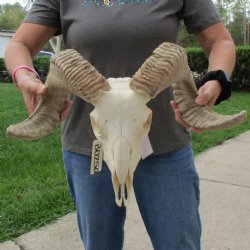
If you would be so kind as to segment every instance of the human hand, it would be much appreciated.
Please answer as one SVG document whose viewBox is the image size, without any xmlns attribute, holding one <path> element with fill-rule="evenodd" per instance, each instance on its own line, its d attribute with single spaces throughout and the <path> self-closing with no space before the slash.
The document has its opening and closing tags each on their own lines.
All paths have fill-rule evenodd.
<svg viewBox="0 0 250 250">
<path fill-rule="evenodd" d="M 178 109 L 177 104 L 173 99 L 170 103 L 173 110 L 175 114 L 175 119 L 178 123 L 189 131 L 193 131 L 197 133 L 202 133 L 203 131 L 193 127 L 190 127 L 190 125 L 183 121 L 181 111 Z"/>
<path fill-rule="evenodd" d="M 221 92 L 221 86 L 218 81 L 214 80 L 206 82 L 202 87 L 200 87 L 198 91 L 198 95 L 195 101 L 198 105 L 205 106 L 207 106 L 212 109 L 215 103 Z M 176 103 L 173 99 L 170 103 L 175 114 L 175 118 L 177 122 L 188 130 L 191 131 L 198 133 L 202 133 L 203 131 L 199 129 L 192 127 L 190 127 L 190 125 L 183 121 L 181 112 L 178 108 Z"/>
<path fill-rule="evenodd" d="M 67 118 L 72 105 L 72 101 L 68 100 L 67 101 L 67 102 L 65 106 L 65 108 L 62 112 L 60 118 L 62 123 Z"/>
<path fill-rule="evenodd" d="M 35 79 L 31 77 L 27 76 L 23 76 L 18 82 L 18 87 L 20 90 L 23 96 L 25 105 L 30 116 L 33 113 L 42 97 L 46 95 L 47 91 L 47 89 L 44 84 L 39 80 L 41 79 Z M 65 107 L 65 108 L 61 113 L 60 117 L 61 121 L 64 121 L 67 117 L 70 109 L 72 105 L 72 101 L 67 100 Z"/>
<path fill-rule="evenodd" d="M 23 96 L 25 105 L 30 116 L 32 114 L 41 98 L 46 95 L 47 89 L 40 80 L 41 79 L 31 77 L 26 75 L 21 77 L 18 80 L 18 87 L 20 90 Z"/>
<path fill-rule="evenodd" d="M 216 80 L 212 80 L 205 83 L 205 84 L 198 89 L 198 95 L 195 101 L 198 105 L 204 106 L 205 105 L 212 109 L 222 90 L 220 83 Z"/>
</svg>

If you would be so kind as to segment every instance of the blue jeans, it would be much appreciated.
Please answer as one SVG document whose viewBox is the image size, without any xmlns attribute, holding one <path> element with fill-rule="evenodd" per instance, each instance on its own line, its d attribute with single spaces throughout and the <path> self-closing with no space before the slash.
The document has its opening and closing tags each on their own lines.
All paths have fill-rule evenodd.
<svg viewBox="0 0 250 250">
<path fill-rule="evenodd" d="M 136 198 L 143 220 L 155 250 L 200 250 L 200 245 L 201 227 L 199 213 L 198 209 L 199 205 L 199 179 L 194 164 L 191 144 L 178 150 L 165 154 L 149 156 L 145 160 L 141 160 L 134 174 L 134 180 L 133 184 Z M 115 202 L 115 198 L 111 179 L 111 175 L 105 163 L 101 172 L 94 175 L 90 175 L 90 157 L 74 153 L 67 151 L 63 151 L 64 160 L 69 190 L 71 196 L 77 207 L 77 216 L 80 233 L 82 239 L 86 250 L 119 250 L 123 248 L 124 234 L 124 225 L 126 214 L 126 208 L 117 206 Z"/>
</svg>

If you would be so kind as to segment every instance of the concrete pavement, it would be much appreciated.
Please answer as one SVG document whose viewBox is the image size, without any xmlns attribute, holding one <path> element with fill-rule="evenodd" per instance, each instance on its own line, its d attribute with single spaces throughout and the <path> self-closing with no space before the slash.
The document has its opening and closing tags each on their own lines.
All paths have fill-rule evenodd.
<svg viewBox="0 0 250 250">
<path fill-rule="evenodd" d="M 195 160 L 197 169 L 201 179 L 201 205 L 200 209 L 203 228 L 202 239 L 202 250 L 250 250 L 250 130 L 239 136 L 196 156 Z M 25 234 L 21 236 L 13 241 L 8 241 L 0 244 L 0 250 L 78 250 L 82 249 L 82 244 L 79 238 L 76 222 L 75 213 L 72 213 L 65 216 L 52 224 Z M 151 250 L 153 249 L 140 216 L 134 196 L 132 198 L 128 208 L 128 212 L 125 229 L 125 245 L 124 250 Z"/>
</svg>

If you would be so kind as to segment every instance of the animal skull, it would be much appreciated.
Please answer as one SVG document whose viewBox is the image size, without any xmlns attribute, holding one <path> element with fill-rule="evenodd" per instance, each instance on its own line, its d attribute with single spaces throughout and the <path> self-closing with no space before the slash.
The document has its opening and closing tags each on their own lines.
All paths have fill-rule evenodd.
<svg viewBox="0 0 250 250">
<path fill-rule="evenodd" d="M 152 112 L 146 105 L 149 99 L 142 95 L 138 94 L 129 87 L 131 78 L 110 78 L 107 79 L 111 86 L 111 91 L 105 92 L 95 103 L 95 108 L 90 115 L 92 127 L 96 138 L 102 143 L 104 151 L 104 159 L 110 169 L 112 176 L 112 180 L 115 192 L 116 199 L 116 203 L 121 206 L 123 201 L 126 206 L 129 197 L 133 179 L 133 174 L 138 163 L 141 157 L 140 147 L 142 139 L 147 136 L 151 125 L 152 116 Z"/>
<path fill-rule="evenodd" d="M 56 125 L 60 123 L 60 115 L 65 106 L 68 91 L 95 105 L 95 109 L 90 115 L 92 125 L 95 135 L 103 144 L 104 152 L 104 158 L 112 174 L 112 180 L 115 192 L 117 205 L 127 204 L 133 180 L 133 174 L 140 158 L 140 144 L 143 138 L 148 134 L 151 125 L 152 111 L 146 107 L 146 103 L 171 84 L 173 88 L 174 97 L 178 107 L 182 113 L 182 119 L 191 126 L 203 130 L 219 130 L 229 128 L 240 124 L 246 120 L 247 115 L 246 110 L 234 115 L 220 115 L 212 111 L 207 106 L 200 106 L 196 104 L 197 90 L 187 63 L 187 57 L 184 49 L 174 44 L 168 43 L 162 43 L 145 62 L 132 78 L 105 79 L 98 71 L 77 52 L 71 49 L 61 52 L 51 58 L 50 70 L 45 83 L 48 89 L 47 95 L 43 97 L 37 108 L 29 118 L 18 124 L 7 127 L 7 136 L 14 139 L 35 140 L 51 133 L 55 130 Z"/>
</svg>

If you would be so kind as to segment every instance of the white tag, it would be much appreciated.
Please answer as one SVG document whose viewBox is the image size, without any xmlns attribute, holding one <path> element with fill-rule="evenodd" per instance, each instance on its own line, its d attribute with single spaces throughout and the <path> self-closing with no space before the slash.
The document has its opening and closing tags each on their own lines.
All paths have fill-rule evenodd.
<svg viewBox="0 0 250 250">
<path fill-rule="evenodd" d="M 142 159 L 144 159 L 148 156 L 153 153 L 153 150 L 148 136 L 144 138 L 141 143 L 141 153 Z"/>
<path fill-rule="evenodd" d="M 101 142 L 97 140 L 95 140 L 93 141 L 92 152 L 91 165 L 90 174 L 92 175 L 97 173 L 101 171 L 102 167 L 103 153 L 103 148 Z"/>
</svg>

